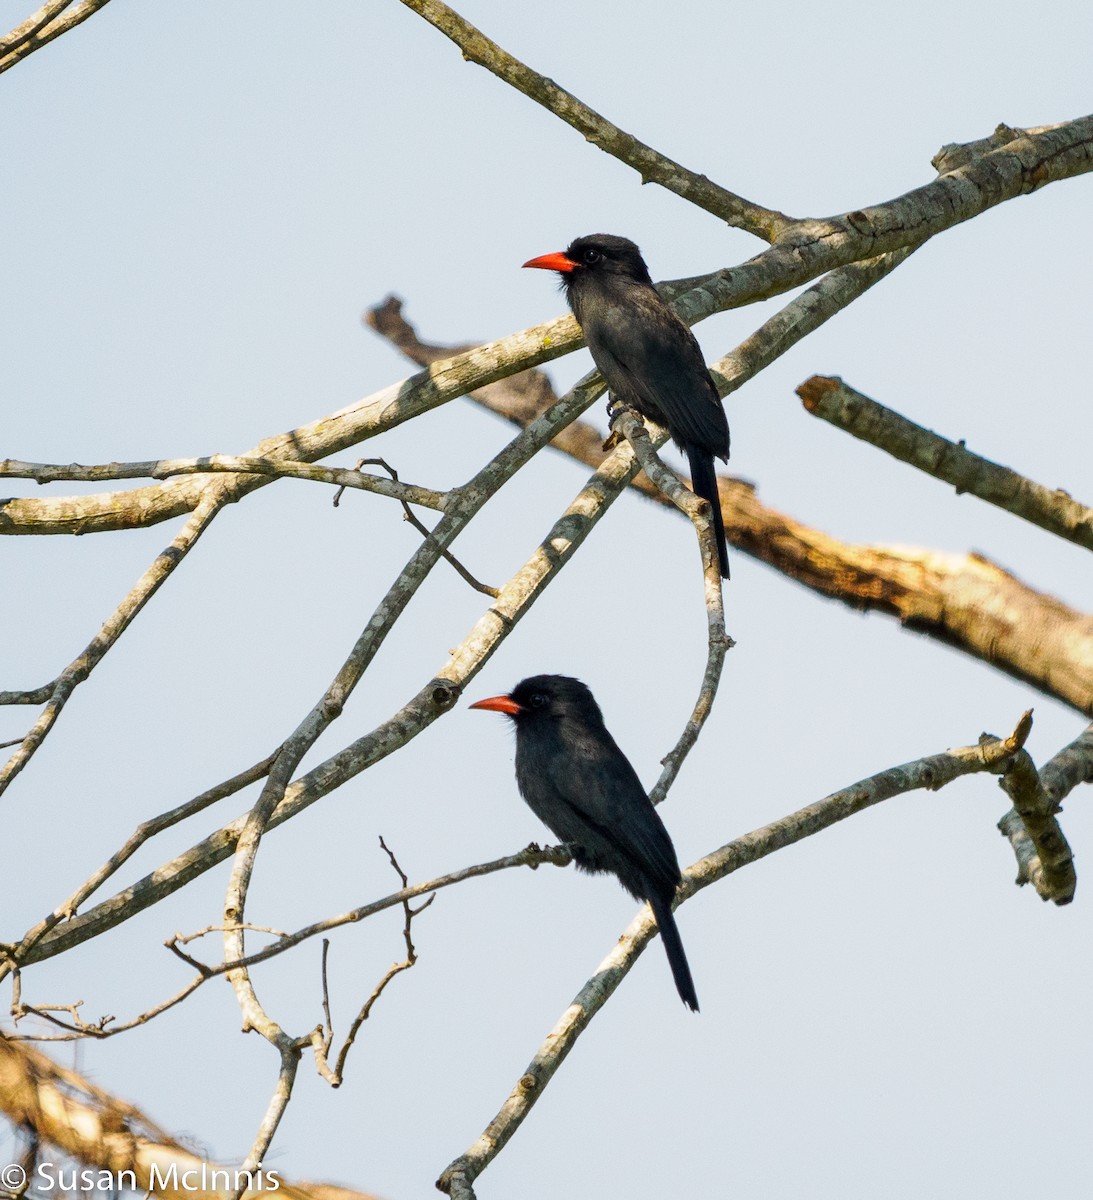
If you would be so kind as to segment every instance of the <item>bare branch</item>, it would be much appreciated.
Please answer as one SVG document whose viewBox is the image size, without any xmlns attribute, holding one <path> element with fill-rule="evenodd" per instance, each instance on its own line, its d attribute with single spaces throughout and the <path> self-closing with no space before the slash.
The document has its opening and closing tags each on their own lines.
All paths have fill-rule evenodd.
<svg viewBox="0 0 1093 1200">
<path fill-rule="evenodd" d="M 1093 783 L 1093 726 L 1089 726 L 1071 743 L 1054 756 L 1040 771 L 1041 782 L 1052 803 L 1058 806 L 1070 792 L 1081 783 Z"/>
<path fill-rule="evenodd" d="M 1066 491 L 1049 489 L 1009 469 L 966 450 L 963 439 L 956 444 L 920 426 L 853 389 L 836 377 L 813 376 L 796 389 L 807 411 L 931 475 L 954 485 L 958 494 L 968 492 L 1061 537 L 1093 550 L 1093 510 L 1074 500 Z"/>
<path fill-rule="evenodd" d="M 109 0 L 69 0 L 49 0 L 30 17 L 0 40 L 0 73 L 7 70 L 21 60 L 84 21 L 106 5 Z M 65 15 L 61 15 L 67 7 L 71 10 Z"/>
<path fill-rule="evenodd" d="M 554 81 L 528 68 L 440 0 L 401 0 L 406 5 L 459 46 L 464 59 L 485 68 L 581 133 L 586 140 L 637 171 L 643 183 L 654 182 L 732 225 L 771 242 L 792 222 L 791 218 L 747 200 L 672 161 L 612 124 Z"/>
<path fill-rule="evenodd" d="M 482 583 L 473 576 L 449 550 L 443 549 L 441 555 L 453 568 L 475 591 L 496 598 L 497 589 Z M 425 538 L 431 537 L 431 532 L 410 508 L 410 501 L 406 498 L 402 498 L 404 520 L 410 524 Z M 394 484 L 399 482 L 397 471 L 382 458 L 359 459 L 355 467 L 358 472 L 363 465 L 378 465 L 383 467 L 389 474 Z M 341 488 L 333 498 L 333 504 L 336 508 L 340 504 Z M 443 498 L 446 504 L 448 496 Z"/>
<path fill-rule="evenodd" d="M 773 297 L 835 269 L 888 254 L 915 249 L 936 235 L 984 213 L 994 206 L 1064 178 L 1074 178 L 1093 170 L 1093 115 L 1057 125 L 1021 131 L 1017 139 L 970 159 L 958 169 L 890 201 L 826 219 L 796 221 L 770 248 L 740 265 L 699 278 L 675 281 L 680 290 L 676 311 L 690 324 L 714 312 Z"/>
<path fill-rule="evenodd" d="M 404 905 L 421 896 L 432 894 L 466 880 L 517 867 L 536 868 L 544 863 L 564 867 L 572 861 L 564 847 L 552 846 L 543 847 L 532 843 L 518 852 L 501 858 L 459 869 L 425 882 L 406 886 L 394 893 L 336 916 L 325 918 L 290 934 L 286 934 L 273 943 L 237 962 L 224 962 L 209 966 L 184 956 L 192 965 L 197 966 L 209 977 L 223 973 L 237 966 L 251 966 L 278 956 L 304 941 L 346 925 L 357 923 L 391 907 Z M 169 939 L 167 945 L 174 950 L 177 939 Z"/>
<path fill-rule="evenodd" d="M 328 1031 L 326 1039 L 318 1040 L 313 1033 L 312 1040 L 320 1073 L 336 1088 L 343 1082 L 346 1061 L 360 1029 L 385 989 L 398 974 L 411 969 L 416 964 L 417 954 L 412 938 L 412 920 L 433 902 L 435 891 L 424 903 L 414 909 L 406 898 L 402 902 L 404 918 L 403 935 L 406 952 L 405 959 L 390 966 L 376 985 L 351 1024 L 333 1070 L 328 1067 L 326 1057 L 332 1035 L 329 1006 L 326 993 L 326 944 L 324 940 L 323 964 L 324 970 L 324 1012 Z M 401 880 L 404 893 L 408 887 L 408 878 L 399 865 L 395 856 L 381 836 L 380 844 L 389 857 L 389 861 Z"/>
<path fill-rule="evenodd" d="M 277 1080 L 263 1119 L 251 1148 L 241 1165 L 240 1172 L 249 1173 L 259 1171 L 292 1095 L 300 1059 L 300 1046 L 286 1041 L 281 1047 L 281 1062 Z M 235 1188 L 229 1200 L 240 1200 L 249 1191 L 245 1184 Z"/>
<path fill-rule="evenodd" d="M 0 795 L 25 766 L 49 733 L 74 690 L 85 680 L 188 553 L 220 510 L 222 500 L 214 490 L 204 497 L 184 527 L 167 548 L 160 553 L 85 649 L 50 685 L 46 707 L 14 753 L 0 770 Z M 26 693 L 0 694 L 0 703 L 26 703 Z"/>
<path fill-rule="evenodd" d="M 260 798 L 245 821 L 236 843 L 233 868 L 225 901 L 225 923 L 228 927 L 242 923 L 246 894 L 258 846 L 270 819 L 283 798 L 298 764 L 330 724 L 339 717 L 347 701 L 392 628 L 447 547 L 500 486 L 550 440 L 556 426 L 585 408 L 590 401 L 579 389 L 523 431 L 467 484 L 454 492 L 436 529 L 426 538 L 384 596 L 330 686 L 281 746 Z M 262 1009 L 244 966 L 227 973 L 244 1014 L 244 1029 L 255 1028 L 280 1048 L 283 1057 L 294 1042 Z M 225 936 L 225 960 L 240 960 L 244 957 L 242 929 L 229 929 Z M 508 634 L 508 628 L 495 634 L 494 646 Z"/>
<path fill-rule="evenodd" d="M 168 1200 L 229 1200 L 239 1168 L 221 1167 L 192 1154 L 141 1111 L 121 1101 L 77 1073 L 58 1066 L 36 1048 L 0 1035 L 0 1108 L 13 1125 L 33 1130 L 37 1138 L 88 1166 L 109 1171 L 116 1178 L 132 1172 L 133 1191 L 154 1192 Z M 332 1189 L 318 1184 L 296 1184 L 270 1173 L 260 1181 L 256 1176 L 245 1194 L 248 1200 L 263 1200 L 273 1189 L 282 1200 L 331 1200 Z M 366 1194 L 337 1188 L 338 1200 L 375 1200 Z"/>
<path fill-rule="evenodd" d="M 1018 886 L 1031 882 L 1041 898 L 1062 905 L 1069 903 L 1074 897 L 1076 881 L 1071 851 L 1055 818 L 1064 797 L 1080 783 L 1093 781 L 1093 730 L 1093 725 L 1057 754 L 1037 773 L 1030 757 L 1024 752 L 1018 755 L 1000 781 L 1015 806 L 998 821 L 998 828 L 1011 843 L 1018 861 Z"/>
<path fill-rule="evenodd" d="M 732 393 L 884 278 L 903 262 L 914 251 L 905 249 L 834 269 L 786 305 L 727 355 L 710 366 L 722 397 Z"/>
<path fill-rule="evenodd" d="M 727 204 L 717 205 L 708 195 L 696 197 L 677 185 L 672 190 L 732 223 L 776 243 L 772 249 L 744 266 L 743 270 L 767 257 L 776 274 L 792 266 L 791 258 L 827 260 L 799 283 L 838 266 L 921 244 L 930 237 L 1015 195 L 1027 193 L 1052 180 L 1093 170 L 1093 118 L 1051 126 L 1006 132 L 1013 135 L 967 145 L 959 157 L 951 146 L 934 158 L 939 169 L 957 163 L 934 183 L 890 202 L 819 221 L 795 221 L 778 212 L 760 208 L 729 193 L 723 194 Z M 651 155 L 650 166 L 668 167 L 668 178 L 680 183 L 682 168 L 622 134 L 574 97 L 514 59 L 440 0 L 401 0 L 459 45 L 465 58 L 482 65 L 553 112 L 607 152 L 640 170 L 644 179 L 655 177 L 641 155 Z"/>
<path fill-rule="evenodd" d="M 570 558 L 639 469 L 629 446 L 616 449 L 601 465 L 522 568 L 501 589 L 499 595 L 438 673 L 395 715 L 291 784 L 269 820 L 272 829 L 412 739 L 456 703 L 463 687 L 484 666 L 499 645 Z M 232 854 L 245 820 L 241 817 L 117 895 L 52 931 L 28 952 L 25 963 L 52 956 L 113 926 L 172 893 Z M 596 392 L 581 388 L 555 406 L 494 460 L 498 470 L 517 462 L 549 440 L 567 406 L 588 406 Z M 481 496 L 464 488 L 433 534 L 439 545 L 452 539 L 459 528 L 453 523 L 467 518 L 472 506 L 493 491 L 483 482 Z M 380 640 L 406 602 L 395 595 L 381 625 L 365 632 L 343 670 L 353 669 L 347 679 L 362 671 L 373 648 L 368 639 L 373 636 Z M 436 562 L 436 547 L 423 546 L 403 574 L 404 585 L 411 588 L 424 563 Z M 312 721 L 300 727 L 312 732 L 324 718 L 313 710 Z M 330 720 L 337 708 L 326 699 L 316 707 L 328 708 Z M 327 695 L 337 696 L 337 679 Z"/>
<path fill-rule="evenodd" d="M 936 790 L 966 774 L 999 770 L 1021 749 L 1031 727 L 1031 715 L 1026 712 L 1009 738 L 985 740 L 974 746 L 950 750 L 895 767 L 868 778 L 773 823 L 733 841 L 699 860 L 684 872 L 680 902 L 735 871 L 887 799 L 918 789 Z M 524 1120 L 588 1024 L 620 984 L 657 930 L 655 920 L 645 905 L 545 1039 L 496 1116 L 473 1145 L 446 1168 L 436 1186 L 451 1195 L 473 1196 L 472 1183 L 502 1150 Z"/>
<path fill-rule="evenodd" d="M 0 980 L 6 975 L 11 965 L 22 960 L 33 945 L 63 921 L 70 919 L 76 914 L 80 906 L 142 846 L 154 836 L 264 777 L 268 772 L 273 761 L 272 756 L 194 798 L 190 801 L 140 824 L 123 846 L 49 915 L 28 931 L 18 945 L 8 948 L 6 957 L 0 960 Z"/>
<path fill-rule="evenodd" d="M 49 0 L 28 18 L 0 39 L 0 60 L 27 41 L 53 20 L 71 4 L 74 0 Z"/>
<path fill-rule="evenodd" d="M 83 1022 L 68 1024 L 55 1018 L 49 1018 L 50 1023 L 68 1032 L 57 1035 L 27 1034 L 12 1035 L 12 1041 L 45 1042 L 69 1042 L 88 1039 L 105 1040 L 147 1023 L 181 1003 L 191 995 L 211 976 L 200 973 L 175 993 L 125 1022 L 117 1022 L 113 1016 L 103 1018 L 91 1025 Z M 41 1015 L 49 1006 L 36 1006 L 12 1002 L 11 1013 L 16 1021 L 29 1014 Z"/>
<path fill-rule="evenodd" d="M 800 278 L 801 266 L 807 264 L 807 279 L 842 265 L 898 250 L 915 248 L 942 232 L 975 217 L 1004 202 L 1064 178 L 1073 178 L 1093 170 L 1093 115 L 1056 125 L 1022 131 L 1017 138 L 972 158 L 937 179 L 892 200 L 825 219 L 798 221 L 781 235 L 774 246 L 731 272 L 763 275 L 770 287 L 793 274 Z"/>
<path fill-rule="evenodd" d="M 17 1022 L 27 1015 L 35 1015 L 50 1024 L 69 1031 L 81 1037 L 97 1037 L 101 1035 L 104 1027 L 115 1019 L 112 1015 L 104 1015 L 94 1022 L 85 1022 L 79 1013 L 85 1002 L 81 1000 L 66 1004 L 44 1004 L 32 1005 L 20 1000 L 18 1004 L 13 1004 L 11 1010 L 13 1019 Z M 67 1012 L 70 1022 L 65 1022 L 54 1014 Z"/>
<path fill-rule="evenodd" d="M 224 901 L 224 959 L 234 962 L 243 959 L 245 951 L 245 904 L 257 854 L 272 814 L 283 799 L 296 768 L 328 723 L 341 712 L 341 704 L 331 700 L 331 689 L 282 744 L 275 757 L 258 800 L 245 818 L 234 849 L 234 858 Z M 226 974 L 242 1014 L 242 1032 L 256 1031 L 276 1048 L 281 1058 L 277 1081 L 253 1143 L 242 1165 L 245 1171 L 259 1170 L 292 1095 L 303 1046 L 308 1044 L 311 1037 L 293 1038 L 263 1007 L 246 966 L 234 965 Z M 237 1200 L 244 1189 L 237 1187 L 231 1200 Z"/>
<path fill-rule="evenodd" d="M 956 555 L 904 548 L 844 543 L 762 503 L 752 486 L 726 476 L 717 477 L 729 542 L 812 590 L 855 608 L 895 616 L 902 624 L 983 660 L 1093 717 L 1093 619 L 1030 587 L 980 555 Z M 839 301 L 876 281 L 872 274 L 885 264 L 874 263 L 834 272 L 789 304 L 743 344 L 739 361 L 732 353 L 715 365 L 733 386 L 766 361 L 777 345 L 786 346 L 839 309 Z M 538 404 L 549 404 L 554 396 L 544 376 L 534 373 L 535 385 L 519 376 L 469 394 L 472 399 L 519 425 L 535 418 Z M 412 357 L 441 353 L 440 348 L 419 341 L 400 313 L 401 303 L 390 299 L 369 315 L 370 323 Z M 604 462 L 601 433 L 588 422 L 574 421 L 550 445 L 591 466 Z M 668 501 L 640 475 L 630 485 L 663 505 Z"/>
<path fill-rule="evenodd" d="M 821 260 L 818 268 L 797 283 L 839 266 L 922 244 L 928 238 L 997 204 L 1052 181 L 1093 170 L 1093 117 L 1033 130 L 1011 131 L 1016 136 L 977 144 L 982 153 L 963 156 L 958 165 L 933 183 L 894 200 L 823 220 L 796 220 L 748 201 L 693 174 L 614 127 L 572 95 L 518 61 L 440 0 L 401 0 L 458 45 L 467 59 L 481 65 L 577 129 L 591 142 L 639 171 L 644 181 L 655 181 L 726 221 L 775 243 L 772 250 L 744 265 L 743 270 L 783 248 L 792 253 L 768 259 L 777 272 L 790 267 L 792 257 Z M 943 152 L 934 161 L 944 164 Z"/>
<path fill-rule="evenodd" d="M 299 731 L 284 743 L 269 773 L 261 795 L 246 818 L 237 843 L 224 903 L 224 943 L 226 960 L 242 959 L 244 953 L 245 903 L 257 853 L 271 814 L 284 794 L 284 788 L 310 743 Z M 304 1042 L 291 1036 L 266 1011 L 258 997 L 247 968 L 236 966 L 225 975 L 234 990 L 243 1018 L 242 1032 L 254 1030 L 269 1041 L 279 1052 L 280 1062 L 277 1081 L 253 1143 L 242 1164 L 243 1172 L 259 1171 L 291 1097 Z M 238 1200 L 247 1189 L 245 1185 L 233 1189 L 231 1200 Z"/>
<path fill-rule="evenodd" d="M 164 945 L 177 957 L 197 971 L 197 975 L 176 993 L 123 1023 L 115 1023 L 113 1019 L 91 1025 L 82 1022 L 79 1028 L 54 1019 L 52 1023 L 68 1030 L 66 1036 L 20 1035 L 14 1040 L 41 1041 L 70 1041 L 87 1036 L 103 1040 L 147 1023 L 184 1000 L 208 980 L 238 968 L 251 966 L 274 958 L 313 937 L 366 919 L 392 907 L 403 905 L 413 916 L 425 905 L 410 909 L 410 901 L 424 895 L 428 896 L 466 880 L 513 868 L 528 867 L 534 870 L 544 863 L 564 868 L 573 860 L 567 850 L 560 846 L 540 846 L 532 842 L 519 852 L 494 860 L 462 868 L 419 884 L 405 886 L 396 892 L 341 914 L 323 919 L 292 933 L 281 933 L 275 942 L 240 959 L 209 965 L 182 950 L 180 946 L 212 932 L 223 931 L 224 925 L 211 926 L 189 935 L 174 934 Z M 19 969 L 11 952 L 22 952 L 24 942 L 17 948 L 0 946 L 0 964 L 13 978 L 12 1012 L 16 1018 L 48 1006 L 31 1007 L 22 1001 Z"/>
<path fill-rule="evenodd" d="M 570 315 L 458 354 L 345 408 L 287 432 L 264 439 L 242 457 L 249 462 L 271 460 L 310 463 L 346 449 L 434 409 L 451 400 L 525 366 L 547 361 L 581 345 L 578 327 Z M 209 479 L 200 475 L 128 491 L 43 499 L 18 497 L 0 501 L 0 535 L 73 535 L 143 527 L 189 513 L 199 505 L 210 489 L 215 489 L 221 504 L 231 503 L 272 482 L 272 476 L 251 474 Z"/>
<path fill-rule="evenodd" d="M 954 143 L 943 146 L 932 159 L 931 163 L 939 174 L 949 173 L 990 152 L 1028 135 L 1044 133 L 1061 126 L 1057 124 L 1023 129 L 1015 128 L 1001 122 L 987 138 L 973 140 L 967 143 Z"/>
<path fill-rule="evenodd" d="M 656 805 L 666 797 L 687 755 L 693 747 L 712 708 L 727 653 L 734 643 L 726 632 L 723 591 L 715 531 L 708 504 L 684 486 L 657 456 L 651 436 L 639 414 L 623 406 L 618 406 L 610 423 L 614 434 L 625 438 L 633 450 L 647 478 L 663 497 L 692 521 L 698 536 L 703 568 L 704 599 L 707 617 L 707 656 L 697 701 L 677 743 L 662 760 L 662 773 L 649 795 L 651 800 Z M 655 428 L 657 445 L 668 439 L 667 430 Z"/>
<path fill-rule="evenodd" d="M 933 182 L 886 203 L 833 218 L 795 222 L 768 250 L 740 265 L 666 286 L 682 318 L 692 324 L 716 312 L 777 296 L 837 268 L 923 244 L 926 240 L 1003 202 L 1052 182 L 1093 171 L 1093 116 L 1040 130 L 1032 130 Z M 576 322 L 568 315 L 458 356 L 332 415 L 259 443 L 246 457 L 314 461 L 355 444 L 480 386 L 560 356 L 582 344 Z M 0 535 L 86 533 L 147 525 L 192 511 L 209 485 L 197 478 L 124 493 L 42 500 L 16 497 L 0 503 Z M 226 504 L 269 482 L 266 477 L 237 475 Z"/>
<path fill-rule="evenodd" d="M 93 465 L 33 463 L 10 459 L 0 461 L 0 477 L 33 479 L 41 485 L 61 481 L 102 481 L 145 478 L 163 479 L 183 475 L 226 473 L 237 474 L 254 474 L 276 478 L 298 479 L 369 492 L 442 511 L 447 498 L 445 493 L 385 478 L 360 473 L 359 469 L 328 468 L 305 462 L 225 455 L 211 455 L 185 459 L 169 459 Z"/>
</svg>

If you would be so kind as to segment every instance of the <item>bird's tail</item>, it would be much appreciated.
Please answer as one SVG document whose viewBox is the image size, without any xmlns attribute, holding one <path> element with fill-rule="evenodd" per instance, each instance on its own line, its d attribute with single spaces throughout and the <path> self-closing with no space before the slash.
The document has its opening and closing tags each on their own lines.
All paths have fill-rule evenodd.
<svg viewBox="0 0 1093 1200">
<path fill-rule="evenodd" d="M 712 509 L 717 542 L 720 571 L 722 578 L 728 579 L 730 575 L 725 534 L 713 457 L 710 452 L 700 447 L 688 445 L 684 447 L 689 463 L 693 491 L 708 502 Z"/>
<path fill-rule="evenodd" d="M 693 1011 L 699 1011 L 698 1000 L 687 959 L 671 907 L 671 901 L 656 896 L 649 899 L 665 949 L 674 980 L 681 999 Z"/>
</svg>

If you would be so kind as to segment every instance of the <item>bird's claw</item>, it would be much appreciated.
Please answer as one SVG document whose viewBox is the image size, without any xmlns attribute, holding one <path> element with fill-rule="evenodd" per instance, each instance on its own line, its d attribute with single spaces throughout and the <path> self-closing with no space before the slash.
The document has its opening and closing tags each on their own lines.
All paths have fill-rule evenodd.
<svg viewBox="0 0 1093 1200">
<path fill-rule="evenodd" d="M 629 412 L 640 418 L 640 413 L 630 404 L 625 401 L 610 397 L 606 411 L 609 422 L 612 426 L 617 417 L 624 413 Z M 612 450 L 625 440 L 621 432 L 613 429 L 603 446 L 605 452 Z"/>
<path fill-rule="evenodd" d="M 606 412 L 610 423 L 613 422 L 617 416 L 624 412 L 631 412 L 641 416 L 633 405 L 622 400 L 611 397 L 608 402 Z"/>
</svg>

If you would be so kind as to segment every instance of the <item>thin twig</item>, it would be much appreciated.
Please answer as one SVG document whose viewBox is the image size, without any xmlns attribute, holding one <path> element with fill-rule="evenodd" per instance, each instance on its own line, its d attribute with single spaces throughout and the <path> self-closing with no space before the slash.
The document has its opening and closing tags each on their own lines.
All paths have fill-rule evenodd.
<svg viewBox="0 0 1093 1200">
<path fill-rule="evenodd" d="M 709 505 L 681 483 L 659 458 L 654 447 L 654 441 L 640 416 L 632 410 L 620 405 L 615 408 L 611 423 L 612 432 L 626 439 L 650 482 L 666 499 L 691 520 L 698 538 L 703 570 L 703 585 L 707 627 L 707 655 L 698 697 L 681 735 L 673 749 L 662 759 L 662 773 L 650 793 L 650 800 L 656 805 L 665 798 L 687 755 L 693 747 L 712 708 L 723 669 L 726 653 L 734 643 L 726 632 L 723 590 L 715 530 Z M 667 430 L 660 430 L 656 440 L 660 444 L 667 440 Z"/>
<path fill-rule="evenodd" d="M 272 478 L 296 479 L 364 491 L 442 511 L 447 499 L 445 493 L 414 485 L 363 474 L 357 469 L 323 467 L 313 463 L 265 457 L 237 456 L 218 454 L 184 459 L 166 459 L 92 465 L 35 463 L 12 459 L 0 460 L 0 477 L 32 479 L 40 485 L 56 482 L 93 482 L 144 478 L 165 479 L 178 476 L 209 474 L 255 474 Z"/>
<path fill-rule="evenodd" d="M 334 1081 L 328 1065 L 328 1057 L 333 1041 L 333 1027 L 329 993 L 328 965 L 330 942 L 329 938 L 323 938 L 321 950 L 320 972 L 321 984 L 321 1000 L 323 1016 L 323 1025 L 313 1032 L 311 1039 L 319 1073 L 330 1082 Z"/>
<path fill-rule="evenodd" d="M 28 931 L 0 962 L 0 981 L 4 978 L 13 963 L 18 963 L 37 942 L 63 921 L 71 919 L 82 904 L 140 848 L 153 837 L 217 802 L 234 794 L 267 774 L 273 760 L 271 756 L 187 802 L 140 824 L 131 836 L 109 859 L 50 914 Z"/>
<path fill-rule="evenodd" d="M 562 846 L 540 846 L 532 842 L 520 851 L 501 858 L 459 869 L 416 885 L 408 885 L 394 893 L 341 914 L 323 919 L 292 933 L 284 934 L 275 942 L 238 960 L 207 964 L 180 949 L 180 943 L 212 931 L 213 927 L 185 937 L 176 933 L 164 943 L 167 949 L 199 973 L 172 996 L 123 1023 L 95 1028 L 84 1035 L 73 1027 L 70 1034 L 105 1039 L 146 1023 L 185 999 L 207 981 L 240 967 L 249 967 L 272 959 L 313 937 L 366 919 L 390 908 L 403 905 L 423 895 L 430 895 L 466 880 L 520 867 L 535 869 L 544 864 L 565 867 L 572 861 L 569 852 Z M 12 1012 L 26 1011 L 21 998 L 21 974 L 18 967 L 9 963 L 13 984 Z M 28 1034 L 26 1041 L 72 1041 L 73 1035 L 55 1038 Z M 327 953 L 324 940 L 322 973 L 325 980 Z M 326 1027 L 330 1029 L 330 1014 L 325 1011 Z M 330 1000 L 324 990 L 326 1008 Z M 0 946 L 0 963 L 4 949 Z"/>
<path fill-rule="evenodd" d="M 228 927 L 222 924 L 212 924 L 187 934 L 177 933 L 164 944 L 170 949 L 175 949 L 179 946 L 186 945 L 214 933 L 224 933 Z M 231 928 L 240 928 L 248 932 L 264 933 L 280 939 L 288 936 L 286 932 L 271 926 L 263 926 L 247 922 L 243 922 Z M 187 956 L 181 955 L 193 965 L 200 965 Z"/>
<path fill-rule="evenodd" d="M 497 859 L 456 870 L 419 884 L 405 886 L 396 892 L 336 916 L 326 918 L 284 936 L 276 942 L 250 954 L 240 962 L 224 962 L 210 966 L 202 964 L 203 969 L 211 976 L 223 973 L 235 966 L 251 966 L 274 957 L 313 937 L 350 924 L 355 924 L 391 907 L 407 904 L 420 896 L 432 894 L 471 878 L 476 878 L 504 870 L 522 867 L 536 868 L 544 864 L 564 867 L 572 861 L 564 846 L 542 846 L 532 843 L 516 853 Z"/>
<path fill-rule="evenodd" d="M 448 549 L 442 549 L 442 556 L 471 587 L 480 593 L 494 597 L 498 594 L 497 589 L 478 581 Z M 408 498 L 402 498 L 402 506 L 405 520 L 409 523 L 425 538 L 431 537 L 432 533 L 417 517 L 412 511 Z M 384 458 L 367 458 L 358 460 L 356 467 L 358 472 L 363 465 L 379 465 L 389 472 L 393 482 L 398 483 L 398 473 Z M 340 503 L 341 489 L 333 498 L 333 504 L 336 508 Z"/>
<path fill-rule="evenodd" d="M 393 979 L 399 974 L 412 968 L 417 963 L 417 954 L 412 938 L 412 922 L 415 916 L 431 905 L 437 893 L 433 892 L 417 909 L 411 906 L 407 898 L 402 901 L 404 915 L 403 934 L 406 951 L 405 959 L 390 966 L 376 985 L 351 1024 L 332 1072 L 327 1066 L 325 1054 L 318 1061 L 320 1072 L 336 1089 L 344 1080 L 344 1071 L 348 1055 L 363 1024 L 369 1017 L 376 1002 Z M 405 892 L 408 887 L 408 878 L 399 865 L 394 854 L 380 836 L 380 844 L 386 853 L 393 868 L 400 878 Z M 324 1013 L 328 1029 L 330 1029 L 329 1007 L 326 995 L 325 968 L 326 953 L 324 941 Z"/>
<path fill-rule="evenodd" d="M 87 1039 L 105 1040 L 145 1024 L 181 1003 L 191 995 L 211 976 L 199 973 L 178 991 L 127 1021 L 115 1024 L 113 1017 L 105 1018 L 99 1026 L 69 1025 L 56 1019 L 51 1022 L 69 1031 L 62 1035 L 8 1035 L 16 1040 L 35 1042 L 68 1042 Z M 16 1019 L 23 1014 L 39 1011 L 32 1006 L 12 1004 L 12 1014 Z"/>
</svg>

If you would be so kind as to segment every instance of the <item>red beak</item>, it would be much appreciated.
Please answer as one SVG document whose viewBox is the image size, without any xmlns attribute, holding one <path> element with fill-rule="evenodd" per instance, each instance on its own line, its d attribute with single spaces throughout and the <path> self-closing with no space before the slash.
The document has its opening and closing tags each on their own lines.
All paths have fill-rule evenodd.
<svg viewBox="0 0 1093 1200">
<path fill-rule="evenodd" d="M 534 258 L 521 265 L 525 268 L 536 268 L 552 270 L 563 273 L 570 273 L 580 265 L 569 258 L 564 252 L 555 252 Z"/>
<path fill-rule="evenodd" d="M 518 703 L 513 700 L 510 695 L 499 695 L 475 702 L 468 707 L 475 709 L 479 709 L 499 712 L 514 717 L 523 711 Z"/>
</svg>

